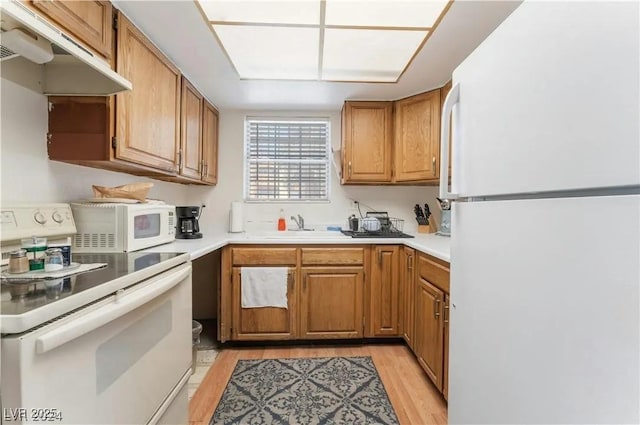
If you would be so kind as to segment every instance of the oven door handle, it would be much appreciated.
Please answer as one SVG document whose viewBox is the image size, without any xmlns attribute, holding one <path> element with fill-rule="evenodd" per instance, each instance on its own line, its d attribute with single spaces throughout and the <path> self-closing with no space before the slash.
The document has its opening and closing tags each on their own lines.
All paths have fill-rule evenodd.
<svg viewBox="0 0 640 425">
<path fill-rule="evenodd" d="M 145 286 L 123 297 L 116 295 L 112 302 L 82 316 L 61 325 L 37 338 L 36 343 L 36 350 L 37 354 L 43 354 L 96 329 L 128 313 L 170 290 L 181 282 L 191 274 L 191 264 L 186 264 L 179 267 L 174 271 L 167 275 L 155 278 Z"/>
</svg>

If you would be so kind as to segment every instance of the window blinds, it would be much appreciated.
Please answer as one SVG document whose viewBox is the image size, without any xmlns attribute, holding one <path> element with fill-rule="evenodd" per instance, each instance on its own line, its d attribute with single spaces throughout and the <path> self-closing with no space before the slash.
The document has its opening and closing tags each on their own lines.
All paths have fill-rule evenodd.
<svg viewBox="0 0 640 425">
<path fill-rule="evenodd" d="M 245 194 L 248 200 L 328 200 L 329 170 L 329 120 L 314 120 L 294 121 L 255 119 L 247 118 L 246 123 L 245 145 L 246 163 Z"/>
</svg>

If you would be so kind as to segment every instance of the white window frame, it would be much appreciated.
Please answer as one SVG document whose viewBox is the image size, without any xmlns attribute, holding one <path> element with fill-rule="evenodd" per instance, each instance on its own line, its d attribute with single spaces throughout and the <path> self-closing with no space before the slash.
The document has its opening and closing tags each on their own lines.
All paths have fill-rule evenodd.
<svg viewBox="0 0 640 425">
<path fill-rule="evenodd" d="M 332 165 L 331 160 L 331 118 L 324 116 L 309 116 L 301 117 L 279 116 L 245 116 L 244 122 L 243 155 L 243 198 L 245 202 L 250 203 L 329 203 L 331 195 L 331 169 Z M 289 198 L 277 199 L 250 198 L 249 194 L 250 176 L 250 171 L 248 150 L 249 146 L 249 122 L 253 121 L 296 123 L 305 122 L 316 123 L 321 122 L 326 124 L 326 155 L 322 162 L 326 163 L 326 198 L 310 199 L 293 199 Z M 320 160 L 311 160 L 311 162 L 317 162 Z"/>
</svg>

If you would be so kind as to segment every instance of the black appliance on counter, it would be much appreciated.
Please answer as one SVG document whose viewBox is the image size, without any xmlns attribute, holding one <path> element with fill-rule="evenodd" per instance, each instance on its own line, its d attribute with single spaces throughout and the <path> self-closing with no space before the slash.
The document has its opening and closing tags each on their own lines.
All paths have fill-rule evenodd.
<svg viewBox="0 0 640 425">
<path fill-rule="evenodd" d="M 176 239 L 198 239 L 203 237 L 202 233 L 200 233 L 199 224 L 199 219 L 205 204 L 200 207 L 196 206 L 180 206 L 176 207 L 176 215 L 177 219 L 176 226 L 176 233 L 175 235 Z"/>
<path fill-rule="evenodd" d="M 340 232 L 347 236 L 354 238 L 414 238 L 414 236 L 404 233 L 400 231 L 361 231 L 343 230 Z"/>
<path fill-rule="evenodd" d="M 404 220 L 396 218 L 390 217 L 387 212 L 372 211 L 366 213 L 366 217 L 360 221 L 353 215 L 348 218 L 350 230 L 340 230 L 345 235 L 354 238 L 414 238 L 414 236 L 401 232 L 404 224 Z M 368 229 L 364 222 L 369 225 L 374 224 Z M 376 230 L 368 230 L 370 229 L 378 229 Z"/>
</svg>

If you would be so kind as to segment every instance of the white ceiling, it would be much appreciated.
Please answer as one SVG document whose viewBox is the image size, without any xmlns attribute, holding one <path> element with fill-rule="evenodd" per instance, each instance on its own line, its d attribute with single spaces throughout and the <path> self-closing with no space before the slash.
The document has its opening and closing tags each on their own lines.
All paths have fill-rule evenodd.
<svg viewBox="0 0 640 425">
<path fill-rule="evenodd" d="M 203 18 L 195 3 L 191 1 L 137 1 L 113 0 L 114 5 L 128 16 L 182 71 L 201 92 L 220 109 L 281 110 L 339 110 L 344 100 L 393 100 L 439 87 L 449 80 L 452 72 L 459 63 L 519 5 L 520 1 L 455 1 L 440 24 L 397 83 L 347 83 L 315 81 L 240 80 Z"/>
</svg>

